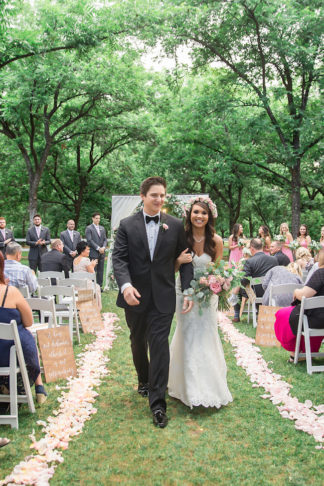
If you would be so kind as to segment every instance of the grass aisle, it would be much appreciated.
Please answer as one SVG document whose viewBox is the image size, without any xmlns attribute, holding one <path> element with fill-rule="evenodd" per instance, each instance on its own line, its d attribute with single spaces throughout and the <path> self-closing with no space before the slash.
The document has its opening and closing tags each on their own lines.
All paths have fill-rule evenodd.
<svg viewBox="0 0 324 486">
<path fill-rule="evenodd" d="M 58 468 L 51 485 L 85 484 L 150 484 L 154 485 L 177 484 L 238 484 L 254 485 L 319 484 L 319 474 L 324 465 L 322 452 L 315 450 L 315 441 L 306 434 L 295 430 L 292 422 L 281 418 L 276 408 L 267 400 L 261 400 L 262 389 L 253 388 L 244 371 L 236 366 L 231 346 L 224 342 L 224 347 L 229 370 L 228 381 L 235 402 L 218 411 L 200 408 L 192 411 L 174 399 L 168 399 L 168 413 L 170 420 L 167 429 L 159 430 L 152 425 L 151 416 L 146 400 L 140 397 L 135 390 L 136 380 L 130 352 L 128 331 L 121 313 L 121 329 L 110 353 L 110 376 L 101 387 L 97 403 L 98 412 L 86 426 L 84 433 L 72 443 L 64 455 L 66 463 Z M 265 357 L 279 363 L 280 369 L 274 368 L 287 380 L 294 384 L 294 391 L 300 400 L 310 399 L 319 405 L 323 392 L 323 378 L 318 375 L 307 377 L 303 369 L 296 370 L 284 363 L 285 352 L 277 350 L 266 350 Z M 302 377 L 301 391 L 297 393 L 297 380 Z M 113 310 L 114 297 L 112 296 L 109 311 Z"/>
<path fill-rule="evenodd" d="M 243 369 L 237 366 L 230 343 L 223 343 L 228 369 L 228 383 L 234 399 L 232 404 L 219 410 L 198 408 L 192 411 L 174 399 L 168 398 L 169 426 L 163 430 L 156 429 L 153 425 L 147 402 L 136 393 L 136 379 L 130 351 L 128 330 L 121 311 L 116 309 L 114 292 L 103 297 L 104 311 L 117 312 L 121 319 L 121 326 L 109 355 L 110 361 L 108 365 L 111 372 L 101 385 L 95 405 L 98 411 L 85 426 L 82 434 L 71 441 L 68 450 L 63 452 L 64 463 L 59 465 L 51 482 L 51 486 L 72 485 L 107 485 L 116 484 L 139 485 L 193 485 L 206 484 L 229 485 L 317 485 L 323 482 L 324 452 L 315 450 L 316 442 L 307 434 L 295 430 L 293 422 L 281 418 L 275 406 L 268 400 L 260 399 L 263 388 L 253 388 Z M 28 436 L 37 420 L 47 418 L 57 406 L 55 400 L 59 393 L 51 384 L 49 398 L 44 407 L 37 410 L 37 417 L 33 417 L 24 408 L 20 415 L 20 427 L 18 432 L 2 426 L 1 434 L 13 439 L 13 444 L 0 450 L 1 478 L 10 472 L 17 463 L 30 453 Z M 323 403 L 324 387 L 322 374 L 307 375 L 303 364 L 296 367 L 286 364 L 286 353 L 280 349 L 267 348 L 262 351 L 266 361 L 273 361 L 273 370 L 281 374 L 284 380 L 292 384 L 291 394 L 301 401 L 309 399 L 317 404 Z M 243 323 L 238 326 L 242 332 L 254 336 L 255 330 Z M 92 336 L 82 336 L 82 343 L 92 340 Z"/>
</svg>

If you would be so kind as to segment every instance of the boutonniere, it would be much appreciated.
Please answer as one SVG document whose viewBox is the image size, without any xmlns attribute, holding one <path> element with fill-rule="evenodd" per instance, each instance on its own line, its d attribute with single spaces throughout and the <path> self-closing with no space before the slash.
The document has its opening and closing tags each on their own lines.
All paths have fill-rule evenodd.
<svg viewBox="0 0 324 486">
<path fill-rule="evenodd" d="M 166 232 L 169 228 L 169 226 L 165 223 L 160 222 L 160 227 L 163 232 Z"/>
</svg>

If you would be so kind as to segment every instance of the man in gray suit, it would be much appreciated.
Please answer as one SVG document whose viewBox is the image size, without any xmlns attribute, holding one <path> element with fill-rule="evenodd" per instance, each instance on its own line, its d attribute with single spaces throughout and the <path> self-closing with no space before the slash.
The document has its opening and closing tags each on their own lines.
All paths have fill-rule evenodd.
<svg viewBox="0 0 324 486">
<path fill-rule="evenodd" d="M 107 244 L 107 239 L 106 232 L 103 226 L 99 226 L 100 220 L 100 214 L 96 211 L 92 216 L 93 223 L 86 228 L 85 234 L 88 246 L 90 247 L 90 254 L 89 256 L 91 260 L 96 259 L 98 260 L 98 264 L 95 268 L 97 275 L 97 282 L 102 289 L 104 266 L 105 251 Z"/>
<path fill-rule="evenodd" d="M 39 214 L 36 214 L 33 219 L 34 225 L 28 230 L 26 238 L 26 244 L 31 247 L 28 256 L 29 264 L 30 268 L 36 272 L 37 268 L 42 272 L 41 263 L 41 256 L 48 251 L 47 247 L 51 242 L 49 229 L 41 225 L 41 218 Z"/>
<path fill-rule="evenodd" d="M 79 232 L 75 230 L 75 224 L 74 220 L 70 219 L 67 223 L 67 230 L 61 232 L 60 236 L 60 240 L 63 242 L 64 246 L 63 250 L 67 258 L 69 270 L 73 269 L 73 261 L 77 254 L 76 248 L 77 244 L 81 241 L 81 236 Z"/>
<path fill-rule="evenodd" d="M 6 247 L 11 241 L 15 241 L 14 238 L 13 234 L 11 230 L 6 229 L 6 221 L 4 217 L 0 217 L 0 249 L 5 259 L 6 255 Z"/>
</svg>

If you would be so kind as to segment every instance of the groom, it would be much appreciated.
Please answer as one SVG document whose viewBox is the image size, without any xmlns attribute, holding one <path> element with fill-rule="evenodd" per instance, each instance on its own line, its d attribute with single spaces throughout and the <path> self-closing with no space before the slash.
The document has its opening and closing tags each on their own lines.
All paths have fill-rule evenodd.
<svg viewBox="0 0 324 486">
<path fill-rule="evenodd" d="M 151 177 L 141 182 L 140 193 L 143 203 L 143 211 L 122 220 L 117 233 L 112 257 L 114 272 L 120 290 L 117 300 L 117 305 L 124 308 L 127 323 L 130 330 L 130 338 L 134 364 L 138 375 L 138 392 L 144 397 L 149 395 L 149 402 L 153 415 L 153 423 L 163 429 L 167 424 L 165 393 L 168 381 L 169 363 L 169 349 L 168 338 L 176 303 L 175 286 L 175 261 L 182 251 L 187 248 L 182 221 L 161 212 L 166 194 L 166 181 L 160 177 Z M 183 290 L 188 288 L 193 277 L 192 263 L 180 266 L 181 286 Z M 183 313 L 190 312 L 193 303 L 184 298 Z M 149 348 L 150 362 L 148 358 L 147 347 Z"/>
</svg>

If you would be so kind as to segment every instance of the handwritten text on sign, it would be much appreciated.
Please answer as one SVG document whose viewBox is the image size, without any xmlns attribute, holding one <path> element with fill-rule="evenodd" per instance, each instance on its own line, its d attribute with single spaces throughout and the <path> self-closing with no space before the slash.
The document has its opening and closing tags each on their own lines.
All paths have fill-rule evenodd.
<svg viewBox="0 0 324 486">
<path fill-rule="evenodd" d="M 77 373 L 73 349 L 68 326 L 62 326 L 53 328 L 38 330 L 37 335 L 42 360 L 43 364 L 46 383 L 51 382 L 66 378 L 70 376 L 75 376 Z"/>
<path fill-rule="evenodd" d="M 265 306 L 261 305 L 259 308 L 258 319 L 255 343 L 259 345 L 271 347 L 272 346 L 280 347 L 280 344 L 275 335 L 274 328 L 275 316 L 276 312 L 282 307 L 269 306 Z"/>
<path fill-rule="evenodd" d="M 78 305 L 80 319 L 83 332 L 86 333 L 103 329 L 103 323 L 99 308 L 96 303 L 83 302 Z"/>
</svg>

